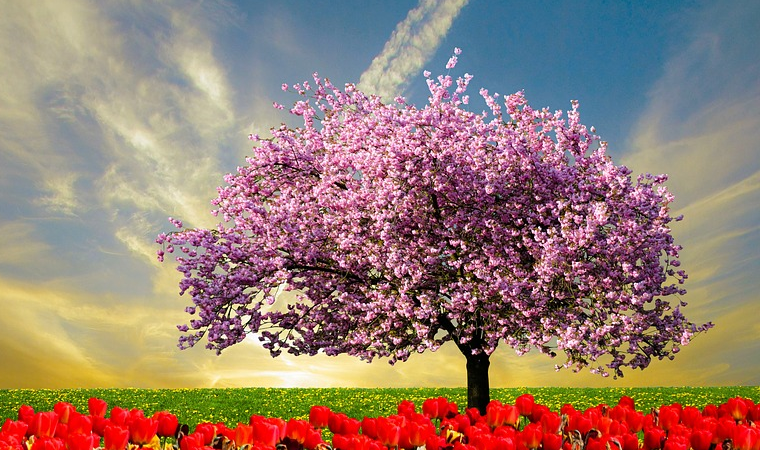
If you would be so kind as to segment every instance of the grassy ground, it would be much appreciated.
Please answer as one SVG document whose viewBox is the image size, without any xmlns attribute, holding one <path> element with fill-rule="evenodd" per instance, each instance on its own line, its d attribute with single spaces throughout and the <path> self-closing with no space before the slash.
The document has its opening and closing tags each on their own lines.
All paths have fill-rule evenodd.
<svg viewBox="0 0 760 450">
<path fill-rule="evenodd" d="M 466 390 L 462 388 L 368 389 L 339 388 L 335 389 L 298 389 L 242 388 L 237 389 L 175 389 L 167 390 L 121 389 L 27 390 L 0 390 L 0 425 L 7 418 L 16 418 L 19 405 L 28 404 L 38 411 L 52 410 L 54 404 L 60 401 L 70 402 L 81 412 L 87 412 L 87 399 L 91 397 L 103 398 L 111 406 L 143 409 L 147 415 L 162 410 L 167 410 L 177 415 L 180 421 L 192 425 L 205 421 L 222 422 L 234 427 L 238 422 L 247 422 L 252 414 L 284 418 L 307 418 L 311 405 L 325 405 L 336 411 L 361 419 L 365 416 L 376 417 L 395 413 L 397 404 L 403 400 L 410 400 L 420 407 L 424 399 L 443 396 L 457 403 L 462 410 L 466 403 Z M 511 403 L 520 394 L 529 393 L 535 396 L 536 401 L 556 411 L 565 403 L 570 403 L 578 409 L 583 409 L 603 403 L 615 405 L 621 396 L 628 395 L 634 399 L 638 410 L 648 412 L 651 408 L 676 402 L 701 408 L 710 403 L 719 404 L 732 397 L 740 396 L 760 402 L 760 386 L 747 387 L 693 387 L 593 389 L 589 388 L 523 388 L 491 389 L 491 398 Z"/>
</svg>

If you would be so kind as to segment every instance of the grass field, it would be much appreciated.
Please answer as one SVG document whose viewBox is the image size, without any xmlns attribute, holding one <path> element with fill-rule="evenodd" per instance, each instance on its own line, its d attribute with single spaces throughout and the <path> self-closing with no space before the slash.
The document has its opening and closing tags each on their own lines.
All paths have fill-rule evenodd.
<svg viewBox="0 0 760 450">
<path fill-rule="evenodd" d="M 223 422 L 232 427 L 241 421 L 247 423 L 252 414 L 288 419 L 293 418 L 307 419 L 311 405 L 324 405 L 355 418 L 384 416 L 395 413 L 397 404 L 403 400 L 409 400 L 419 407 L 426 398 L 444 396 L 460 405 L 462 411 L 466 403 L 466 390 L 461 388 L 367 389 L 344 388 L 320 389 L 236 388 L 232 389 L 165 389 L 159 390 L 137 389 L 0 390 L 0 425 L 7 418 L 16 418 L 19 405 L 28 404 L 38 411 L 50 411 L 58 401 L 70 402 L 81 412 L 87 412 L 87 398 L 97 397 L 107 401 L 109 407 L 138 408 L 151 415 L 154 411 L 167 410 L 177 415 L 181 422 L 191 425 L 206 421 Z M 760 403 L 760 386 L 744 387 L 707 387 L 626 388 L 606 389 L 580 388 L 504 388 L 491 390 L 491 398 L 511 403 L 520 394 L 529 393 L 535 396 L 536 401 L 555 411 L 568 402 L 578 410 L 604 403 L 615 404 L 622 395 L 633 397 L 638 411 L 648 412 L 654 407 L 676 402 L 701 408 L 710 403 L 719 404 L 730 398 L 740 396 Z"/>
</svg>

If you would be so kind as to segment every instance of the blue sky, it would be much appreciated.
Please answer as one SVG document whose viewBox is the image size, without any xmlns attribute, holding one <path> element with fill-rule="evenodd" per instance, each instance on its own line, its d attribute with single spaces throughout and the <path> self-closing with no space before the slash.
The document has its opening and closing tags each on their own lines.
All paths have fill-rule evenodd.
<svg viewBox="0 0 760 450">
<path fill-rule="evenodd" d="M 686 315 L 695 322 L 714 321 L 717 327 L 684 348 L 674 361 L 661 362 L 617 380 L 553 370 L 554 361 L 539 354 L 520 357 L 503 347 L 492 357 L 492 386 L 627 386 L 760 384 L 760 323 L 757 318 L 760 284 L 760 51 L 757 46 L 760 5 L 755 1 L 707 2 L 612 1 L 532 2 L 469 0 L 365 2 L 331 1 L 114 1 L 58 0 L 26 2 L 0 0 L 0 277 L 0 355 L 0 388 L 275 386 L 464 386 L 464 361 L 454 347 L 414 357 L 393 367 L 380 360 L 369 365 L 348 357 L 270 357 L 252 339 L 217 356 L 201 347 L 179 352 L 175 324 L 184 323 L 186 299 L 178 296 L 179 273 L 155 260 L 155 235 L 170 228 L 166 216 L 181 217 L 188 226 L 214 226 L 210 203 L 224 174 L 235 170 L 250 150 L 249 132 L 263 133 L 289 119 L 271 107 L 273 101 L 288 104 L 295 100 L 279 86 L 309 79 L 315 71 L 337 83 L 358 82 L 363 90 L 389 98 L 401 94 L 420 106 L 427 99 L 422 70 L 440 73 L 455 46 L 464 49 L 455 70 L 475 74 L 471 86 L 505 94 L 523 89 L 532 106 L 566 110 L 574 98 L 580 101 L 582 120 L 610 143 L 612 158 L 638 172 L 669 173 L 677 212 L 686 215 L 673 234 L 684 247 L 683 266 L 689 274 Z"/>
</svg>

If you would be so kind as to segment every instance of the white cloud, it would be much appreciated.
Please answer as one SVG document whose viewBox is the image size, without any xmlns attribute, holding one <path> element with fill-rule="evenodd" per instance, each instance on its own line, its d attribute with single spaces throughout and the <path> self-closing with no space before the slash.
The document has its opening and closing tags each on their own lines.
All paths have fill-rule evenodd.
<svg viewBox="0 0 760 450">
<path fill-rule="evenodd" d="M 7 125 L 1 139 L 3 153 L 13 162 L 29 170 L 28 179 L 38 180 L 40 195 L 36 203 L 54 214 L 74 215 L 89 207 L 124 208 L 128 202 L 133 210 L 153 209 L 157 214 L 169 210 L 197 222 L 208 216 L 209 198 L 222 179 L 218 159 L 229 138 L 237 138 L 243 147 L 246 143 L 229 100 L 231 90 L 206 30 L 218 24 L 208 24 L 204 10 L 196 8 L 154 7 L 147 12 L 136 5 L 132 9 L 114 5 L 96 7 L 87 0 L 68 0 L 10 4 L 0 20 L 3 78 L 10 81 L 0 88 L 0 119 Z M 156 28 L 139 28 L 130 23 L 155 22 Z M 100 192 L 86 191 L 95 183 Z M 223 14 L 215 14 L 213 20 L 224 20 Z M 224 10 L 224 4 L 209 7 Z"/>
<path fill-rule="evenodd" d="M 648 107 L 644 111 L 632 137 L 634 151 L 622 161 L 636 172 L 669 173 L 668 185 L 676 195 L 675 214 L 684 214 L 685 220 L 674 225 L 674 236 L 684 247 L 682 254 L 683 267 L 689 274 L 686 316 L 695 321 L 714 321 L 717 327 L 690 345 L 700 349 L 701 355 L 709 354 L 712 368 L 712 380 L 738 384 L 752 380 L 746 356 L 748 346 L 738 342 L 760 339 L 760 331 L 747 320 L 746 314 L 736 313 L 754 307 L 760 285 L 756 273 L 760 266 L 760 258 L 756 251 L 760 241 L 760 97 L 760 67 L 751 55 L 757 51 L 744 33 L 755 28 L 753 24 L 760 16 L 760 10 L 754 2 L 737 2 L 730 5 L 709 5 L 691 17 L 693 21 L 689 36 L 666 66 L 664 74 L 651 91 Z M 685 361 L 681 367 L 691 367 L 696 381 L 704 378 L 692 361 Z"/>
<path fill-rule="evenodd" d="M 0 248 L 2 248 L 2 252 L 0 252 L 0 264 L 11 266 L 25 265 L 25 261 L 31 261 L 33 264 L 37 264 L 47 256 L 50 249 L 50 246 L 34 238 L 35 227 L 31 224 L 20 221 L 10 222 L 0 223 Z"/>
<path fill-rule="evenodd" d="M 405 19 L 399 23 L 379 55 L 375 57 L 370 66 L 361 76 L 359 86 L 364 92 L 380 95 L 387 100 L 401 94 L 412 76 L 421 76 L 423 66 L 435 52 L 458 14 L 466 4 L 468 0 L 420 0 L 419 5 L 410 11 Z"/>
</svg>

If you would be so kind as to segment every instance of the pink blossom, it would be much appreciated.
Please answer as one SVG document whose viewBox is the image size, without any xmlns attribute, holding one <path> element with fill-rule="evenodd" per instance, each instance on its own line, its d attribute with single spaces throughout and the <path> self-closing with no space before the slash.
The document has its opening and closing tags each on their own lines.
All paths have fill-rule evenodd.
<svg viewBox="0 0 760 450">
<path fill-rule="evenodd" d="M 612 164 L 606 144 L 581 124 L 576 101 L 567 113 L 532 108 L 521 91 L 504 97 L 480 89 L 489 111 L 478 114 L 462 109 L 471 74 L 455 82 L 449 75 L 433 79 L 425 72 L 430 93 L 427 106 L 417 107 L 401 102 L 386 104 L 348 84 L 342 90 L 317 77 L 297 88 L 301 98 L 290 111 L 304 121 L 299 128 L 278 127 L 271 130 L 272 138 L 257 140 L 247 163 L 228 176 L 213 203 L 222 222 L 214 229 L 190 228 L 158 236 L 160 258 L 176 249 L 178 269 L 183 275 L 179 289 L 191 299 L 189 324 L 181 325 L 180 348 L 191 347 L 205 338 L 207 347 L 219 352 L 254 333 L 272 354 L 349 354 L 368 361 L 384 356 L 392 363 L 453 341 L 468 359 L 481 354 L 487 359 L 499 345 L 508 345 L 521 355 L 533 349 L 549 355 L 565 354 L 558 367 L 577 369 L 588 366 L 596 374 L 621 376 L 624 368 L 646 368 L 653 359 L 669 358 L 698 333 L 713 326 L 692 324 L 683 314 L 686 273 L 677 269 L 680 249 L 671 233 L 671 194 L 664 185 L 665 177 L 646 175 L 633 179 L 629 168 Z M 454 67 L 457 57 L 453 55 L 446 68 Z"/>
</svg>

